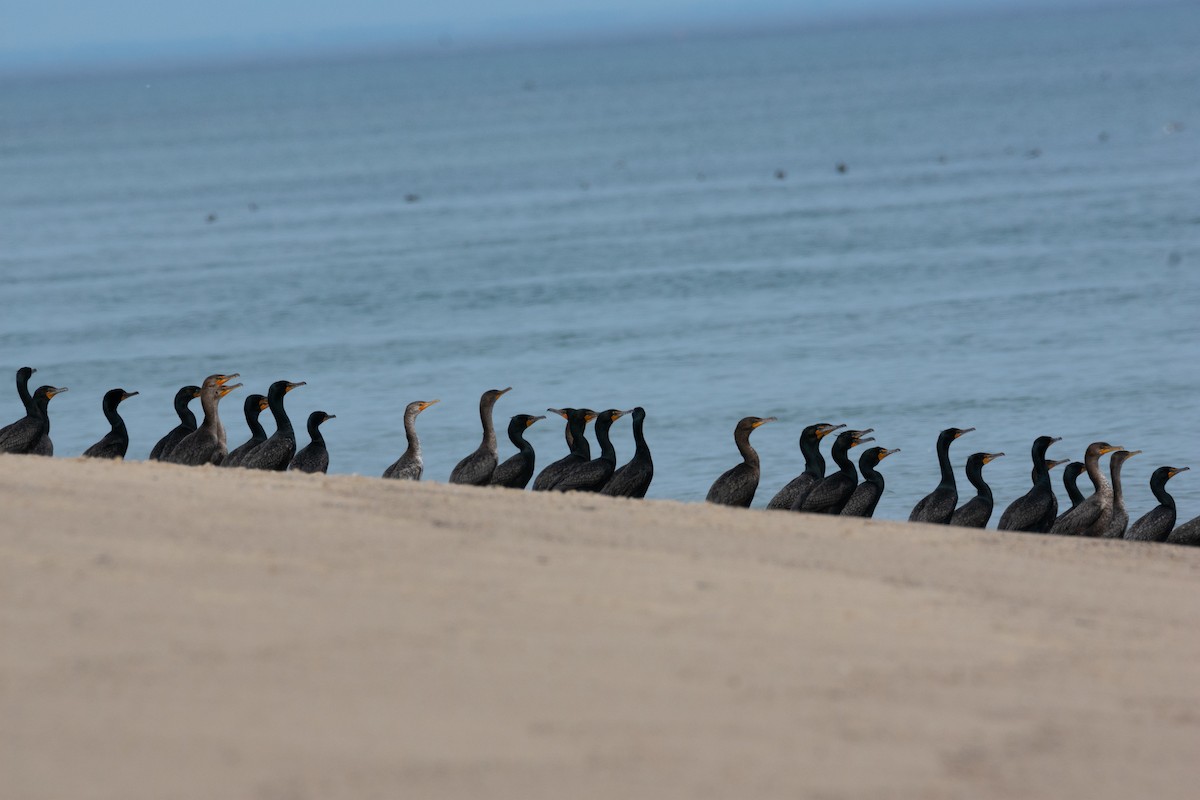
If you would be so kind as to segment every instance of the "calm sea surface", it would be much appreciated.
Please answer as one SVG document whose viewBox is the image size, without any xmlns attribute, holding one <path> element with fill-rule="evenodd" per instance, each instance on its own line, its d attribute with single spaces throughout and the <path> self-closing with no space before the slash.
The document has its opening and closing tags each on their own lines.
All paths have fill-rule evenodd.
<svg viewBox="0 0 1200 800">
<path fill-rule="evenodd" d="M 765 470 L 756 506 L 801 470 L 799 429 L 818 420 L 875 428 L 878 444 L 903 450 L 883 465 L 889 486 L 878 516 L 900 518 L 938 482 L 933 440 L 943 426 L 977 427 L 951 451 L 959 465 L 976 449 L 1010 454 L 986 468 L 1001 507 L 1028 487 L 1030 440 L 1043 433 L 1065 437 L 1050 455 L 1077 458 L 1095 438 L 1146 451 L 1125 467 L 1131 516 L 1152 507 L 1147 478 L 1159 464 L 1193 465 L 1170 484 L 1185 520 L 1200 511 L 1200 6 L 807 32 L 773 36 L 0 82 L 0 409 L 5 422 L 21 416 L 10 375 L 23 363 L 38 367 L 38 381 L 71 387 L 50 405 L 57 453 L 75 456 L 106 431 L 99 398 L 114 385 L 142 392 L 123 407 L 138 459 L 174 424 L 172 393 L 214 371 L 239 371 L 246 386 L 222 405 L 232 446 L 245 438 L 241 398 L 279 378 L 308 381 L 287 400 L 297 426 L 317 407 L 338 415 L 325 428 L 334 472 L 377 475 L 404 450 L 400 411 L 411 399 L 442 399 L 419 419 L 428 479 L 445 480 L 456 461 L 478 445 L 477 397 L 485 388 L 514 386 L 496 407 L 498 420 L 555 406 L 644 407 L 657 471 L 651 497 L 702 500 L 713 478 L 738 461 L 730 431 L 742 415 L 779 416 L 753 435 Z M 543 464 L 565 452 L 561 422 L 544 421 L 529 434 Z M 632 453 L 628 420 L 613 427 L 620 460 Z"/>
</svg>

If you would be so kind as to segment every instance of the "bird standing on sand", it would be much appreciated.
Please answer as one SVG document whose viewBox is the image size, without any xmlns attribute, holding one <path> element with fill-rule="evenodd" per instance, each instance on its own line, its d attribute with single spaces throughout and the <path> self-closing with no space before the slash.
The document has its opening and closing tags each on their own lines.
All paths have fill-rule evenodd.
<svg viewBox="0 0 1200 800">
<path fill-rule="evenodd" d="M 262 411 L 268 407 L 267 397 L 259 394 L 250 394 L 244 402 L 244 414 L 251 436 L 247 441 L 228 453 L 221 463 L 221 467 L 239 467 L 246 454 L 265 441 L 268 437 L 259 419 Z"/>
<path fill-rule="evenodd" d="M 949 524 L 955 526 L 971 528 L 985 528 L 991 517 L 994 507 L 993 494 L 991 489 L 984 479 L 982 472 L 984 466 L 996 458 L 1004 456 L 1004 453 L 989 453 L 977 452 L 968 457 L 965 471 L 969 481 L 977 490 L 976 495 L 954 511 Z"/>
<path fill-rule="evenodd" d="M 1170 533 L 1166 540 L 1167 543 L 1188 546 L 1200 546 L 1200 515 L 1189 521 L 1179 525 Z"/>
<path fill-rule="evenodd" d="M 174 408 L 181 422 L 157 442 L 150 452 L 148 459 L 165 461 L 177 445 L 183 438 L 197 429 L 198 423 L 194 414 L 188 407 L 189 403 L 200 395 L 200 386 L 189 385 L 178 389 L 174 399 Z"/>
<path fill-rule="evenodd" d="M 933 492 L 921 499 L 911 512 L 909 518 L 909 522 L 923 522 L 937 524 L 948 524 L 957 505 L 958 498 L 955 477 L 949 456 L 949 448 L 954 440 L 976 429 L 972 428 L 963 429 L 949 428 L 940 432 L 937 443 L 937 453 L 941 477 L 940 482 Z"/>
<path fill-rule="evenodd" d="M 495 389 L 484 392 L 480 399 L 479 410 L 483 431 L 482 443 L 475 451 L 461 460 L 452 471 L 449 479 L 450 483 L 484 486 L 489 482 L 498 463 L 497 442 L 493 422 L 493 408 L 497 400 L 512 388 L 508 387 L 504 389 Z"/>
<path fill-rule="evenodd" d="M 575 466 L 590 461 L 590 446 L 585 434 L 586 424 L 597 417 L 597 413 L 589 409 L 565 408 L 561 409 L 549 408 L 547 410 L 560 415 L 566 420 L 565 437 L 570 451 L 567 455 L 544 468 L 535 478 L 532 491 L 546 491 L 551 489 L 563 475 Z"/>
<path fill-rule="evenodd" d="M 743 461 L 717 478 L 708 491 L 706 501 L 710 503 L 748 508 L 753 500 L 760 478 L 760 459 L 756 451 L 749 443 L 749 436 L 757 427 L 775 421 L 776 417 L 745 417 L 738 422 L 734 430 L 734 440 Z"/>
<path fill-rule="evenodd" d="M 27 366 L 18 369 L 16 375 L 16 388 L 24 410 L 28 416 L 32 406 L 32 397 L 28 388 L 29 380 L 37 370 Z M 53 456 L 53 445 L 49 437 L 49 427 L 47 431 L 29 453 L 34 455 Z"/>
<path fill-rule="evenodd" d="M 83 452 L 82 456 L 92 458 L 123 459 L 128 451 L 129 438 L 126 426 L 118 411 L 119 404 L 125 400 L 138 394 L 138 392 L 127 392 L 119 387 L 106 392 L 102 401 L 103 412 L 111 427 L 110 432 Z"/>
<path fill-rule="evenodd" d="M 243 384 L 227 385 L 229 381 L 239 376 L 235 373 L 230 375 L 222 374 L 210 375 L 202 382 L 200 396 L 203 413 L 203 419 L 197 430 L 183 437 L 164 460 L 172 463 L 190 466 L 198 466 L 206 464 L 220 464 L 227 452 L 226 433 L 219 416 L 218 408 L 220 399 Z"/>
<path fill-rule="evenodd" d="M 862 479 L 840 512 L 842 516 L 872 518 L 885 487 L 884 477 L 875 468 L 884 458 L 901 451 L 897 449 L 886 449 L 879 447 L 872 447 L 863 452 L 859 461 L 859 468 L 862 475 Z"/>
<path fill-rule="evenodd" d="M 635 453 L 628 463 L 617 469 L 601 491 L 602 495 L 643 499 L 653 479 L 654 467 L 650 451 L 644 437 L 643 427 L 646 414 L 645 409 L 639 406 L 631 410 L 633 434 L 635 442 Z"/>
<path fill-rule="evenodd" d="M 311 413 L 307 421 L 307 428 L 311 442 L 295 454 L 288 467 L 289 470 L 307 473 L 326 473 L 329 465 L 329 455 L 324 438 L 319 429 L 320 425 L 327 421 L 337 417 L 319 410 Z"/>
<path fill-rule="evenodd" d="M 270 384 L 267 397 L 269 406 L 276 424 L 276 430 L 268 439 L 247 453 L 243 458 L 241 464 L 244 468 L 272 471 L 284 471 L 290 463 L 296 452 L 296 441 L 293 427 L 284 405 L 284 399 L 286 394 L 298 387 L 306 385 L 305 381 L 295 382 L 280 380 Z"/>
<path fill-rule="evenodd" d="M 535 470 L 536 456 L 533 446 L 524 438 L 525 431 L 539 420 L 545 419 L 545 416 L 535 416 L 524 414 L 518 414 L 511 417 L 507 432 L 510 440 L 519 451 L 498 465 L 492 475 L 489 485 L 518 489 L 524 489 L 532 478 Z"/>
<path fill-rule="evenodd" d="M 1108 527 L 1100 534 L 1104 538 L 1124 538 L 1129 524 L 1129 518 L 1124 502 L 1121 478 L 1122 467 L 1125 461 L 1142 452 L 1141 450 L 1131 451 L 1119 450 L 1112 453 L 1109 464 L 1110 469 L 1112 492 L 1112 514 Z"/>
<path fill-rule="evenodd" d="M 802 473 L 787 483 L 768 503 L 765 508 L 775 510 L 790 510 L 798 507 L 810 489 L 825 477 L 825 461 L 820 451 L 820 442 L 827 434 L 846 426 L 821 423 L 805 427 L 799 438 L 799 448 L 804 458 L 805 467 Z"/>
<path fill-rule="evenodd" d="M 809 490 L 796 510 L 811 513 L 839 515 L 857 489 L 858 477 L 854 464 L 849 455 L 849 450 L 865 442 L 874 441 L 873 437 L 864 437 L 868 433 L 872 433 L 873 429 L 847 430 L 838 435 L 831 450 L 831 456 L 839 469 L 824 478 Z"/>
<path fill-rule="evenodd" d="M 1123 536 L 1126 540 L 1160 542 L 1167 541 L 1175 525 L 1177 513 L 1174 499 L 1166 490 L 1166 483 L 1174 476 L 1189 469 L 1188 467 L 1178 468 L 1167 466 L 1161 466 L 1155 470 L 1150 479 L 1150 486 L 1155 498 L 1159 500 L 1159 505 L 1137 520 Z"/>
<path fill-rule="evenodd" d="M 1064 468 L 1063 483 L 1073 508 L 1083 502 L 1084 497 L 1077 484 L 1078 477 L 1085 472 L 1085 466 L 1082 462 L 1076 461 L 1072 461 Z"/>
<path fill-rule="evenodd" d="M 69 390 L 65 387 L 58 388 L 45 385 L 38 388 L 31 397 L 30 406 L 25 416 L 0 430 L 0 453 L 23 454 L 36 454 L 36 450 L 44 437 L 48 438 L 49 426 L 48 403 L 55 396 Z"/>
<path fill-rule="evenodd" d="M 597 416 L 595 428 L 597 440 L 601 448 L 601 454 L 596 458 L 568 469 L 552 488 L 556 491 L 574 491 L 599 492 L 613 475 L 616 468 L 616 454 L 609 432 L 613 423 L 628 412 L 608 408 Z"/>
<path fill-rule="evenodd" d="M 407 448 L 399 458 L 384 471 L 382 478 L 420 481 L 423 474 L 423 462 L 420 443 L 415 427 L 416 417 L 427 408 L 440 401 L 436 400 L 430 401 L 415 401 L 408 404 L 404 412 L 403 421 L 407 442 Z"/>
<path fill-rule="evenodd" d="M 1094 492 L 1078 506 L 1074 507 L 1058 517 L 1049 532 L 1053 534 L 1098 537 L 1107 529 L 1112 517 L 1112 490 L 1097 464 L 1102 456 L 1123 448 L 1100 441 L 1091 443 L 1085 452 L 1084 461 L 1085 469 L 1094 486 Z"/>
<path fill-rule="evenodd" d="M 1044 533 L 1048 531 L 1058 513 L 1058 502 L 1052 486 L 1046 454 L 1049 447 L 1056 442 L 1061 441 L 1061 437 L 1039 436 L 1034 441 L 1031 448 L 1033 467 L 1032 478 L 1033 486 L 1026 494 L 1012 502 L 1003 512 L 998 524 L 998 530 L 1009 531 Z"/>
</svg>

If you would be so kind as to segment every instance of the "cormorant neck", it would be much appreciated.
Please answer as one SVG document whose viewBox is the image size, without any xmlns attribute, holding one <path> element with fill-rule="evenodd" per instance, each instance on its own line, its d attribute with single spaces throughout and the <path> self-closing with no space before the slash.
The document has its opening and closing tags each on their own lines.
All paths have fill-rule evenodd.
<svg viewBox="0 0 1200 800">
<path fill-rule="evenodd" d="M 197 425 L 196 417 L 189 407 L 189 403 L 194 398 L 190 395 L 176 398 L 175 407 L 178 416 L 182 424 L 194 430 Z"/>
<path fill-rule="evenodd" d="M 800 449 L 805 459 L 805 472 L 819 478 L 823 478 L 826 466 L 824 458 L 820 451 L 820 440 L 815 433 L 801 435 L 800 441 Z"/>
<path fill-rule="evenodd" d="M 497 448 L 497 441 L 493 424 L 492 415 L 492 411 L 495 401 L 494 399 L 488 399 L 480 402 L 480 416 L 483 429 L 483 434 L 481 446 L 490 451 L 495 452 Z"/>
<path fill-rule="evenodd" d="M 268 403 L 276 424 L 276 434 L 283 433 L 292 434 L 293 428 L 290 419 L 284 407 L 284 398 L 287 392 L 281 392 L 277 394 L 271 393 L 268 398 Z"/>
<path fill-rule="evenodd" d="M 1078 473 L 1072 477 L 1069 473 L 1064 473 L 1064 483 L 1068 496 L 1072 503 L 1073 508 L 1083 501 L 1083 494 L 1077 485 Z"/>
<path fill-rule="evenodd" d="M 635 454 L 649 454 L 648 446 L 644 437 L 643 428 L 644 418 L 635 416 L 632 424 L 635 443 Z"/>
<path fill-rule="evenodd" d="M 735 435 L 735 441 L 737 448 L 742 456 L 745 463 L 757 469 L 760 464 L 760 459 L 756 451 L 749 443 L 749 439 L 752 429 L 737 431 Z"/>
<path fill-rule="evenodd" d="M 571 453 L 586 459 L 590 460 L 590 445 L 587 440 L 585 434 L 586 421 L 581 418 L 568 421 L 567 437 L 570 447 Z"/>
<path fill-rule="evenodd" d="M 876 469 L 875 464 L 860 462 L 860 469 L 863 481 L 868 482 L 878 487 L 882 490 L 884 486 L 884 478 Z"/>
<path fill-rule="evenodd" d="M 262 410 L 256 407 L 253 409 L 247 409 L 245 416 L 248 426 L 251 432 L 252 438 L 266 438 L 266 433 L 259 419 Z"/>
<path fill-rule="evenodd" d="M 1119 501 L 1122 497 L 1122 490 L 1121 473 L 1124 461 L 1122 460 L 1110 460 L 1110 469 L 1113 497 Z"/>
<path fill-rule="evenodd" d="M 1108 491 L 1108 484 L 1099 467 L 1098 462 L 1100 457 L 1100 453 L 1086 453 L 1084 462 L 1086 471 L 1093 484 L 1095 492 Z"/>
<path fill-rule="evenodd" d="M 29 379 L 32 376 L 26 375 L 22 372 L 18 372 L 16 382 L 16 386 L 19 396 L 27 414 L 32 406 L 32 398 L 28 388 Z"/>
<path fill-rule="evenodd" d="M 1161 481 L 1153 480 L 1151 483 L 1151 489 L 1154 496 L 1162 506 L 1175 510 L 1176 506 L 1174 499 L 1166 490 L 1166 480 Z"/>
<path fill-rule="evenodd" d="M 105 417 L 111 423 L 112 432 L 127 436 L 127 430 L 124 422 L 118 411 L 118 403 L 105 403 L 103 409 Z"/>
<path fill-rule="evenodd" d="M 317 445 L 324 446 L 325 442 L 320 431 L 321 420 L 312 419 L 307 424 L 307 429 L 312 443 Z"/>
<path fill-rule="evenodd" d="M 615 465 L 616 461 L 616 456 L 615 449 L 611 442 L 609 430 L 611 426 L 611 419 L 606 425 L 602 419 L 596 426 L 596 436 L 601 448 L 601 452 L 599 458 L 606 460 Z"/>
<path fill-rule="evenodd" d="M 853 463 L 849 456 L 849 443 L 843 441 L 839 438 L 832 449 L 831 454 L 834 461 L 839 467 L 841 472 L 849 475 L 857 479 L 857 473 Z"/>
<path fill-rule="evenodd" d="M 968 480 L 976 488 L 978 496 L 991 500 L 992 498 L 992 491 L 984 479 L 982 474 L 983 464 L 976 465 L 968 464 L 967 473 Z"/>
<path fill-rule="evenodd" d="M 524 434 L 528 426 L 523 422 L 519 420 L 511 420 L 508 429 L 508 436 L 512 444 L 522 453 L 527 453 L 533 449 L 531 445 L 524 439 Z"/>
<path fill-rule="evenodd" d="M 938 440 L 937 450 L 940 472 L 940 481 L 939 488 L 943 488 L 956 489 L 956 481 L 953 468 L 949 456 L 949 447 L 953 441 L 953 437 L 943 437 Z"/>
</svg>

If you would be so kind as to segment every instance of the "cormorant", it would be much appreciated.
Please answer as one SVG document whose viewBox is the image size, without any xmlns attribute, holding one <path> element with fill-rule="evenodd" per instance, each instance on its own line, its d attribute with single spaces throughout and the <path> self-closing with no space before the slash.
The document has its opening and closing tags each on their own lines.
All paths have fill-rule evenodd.
<svg viewBox="0 0 1200 800">
<path fill-rule="evenodd" d="M 1107 528 L 1112 516 L 1112 493 L 1111 488 L 1099 468 L 1098 461 L 1104 455 L 1123 448 L 1103 442 L 1094 442 L 1087 447 L 1084 458 L 1085 469 L 1094 486 L 1094 492 L 1078 506 L 1074 507 L 1058 517 L 1049 532 L 1053 534 L 1086 536 L 1093 537 L 1100 536 Z"/>
<path fill-rule="evenodd" d="M 977 491 L 975 496 L 954 510 L 949 524 L 960 527 L 975 528 L 985 528 L 991 517 L 994 506 L 992 490 L 983 477 L 982 471 L 984 466 L 996 458 L 1004 456 L 1004 453 L 989 453 L 977 452 L 968 457 L 965 470 L 968 479 Z"/>
<path fill-rule="evenodd" d="M 776 420 L 776 418 L 745 417 L 738 422 L 734 431 L 734 441 L 743 458 L 742 462 L 724 473 L 711 485 L 706 497 L 706 501 L 717 504 L 745 507 L 749 507 L 755 494 L 760 478 L 760 458 L 748 440 L 753 430 L 762 425 Z"/>
<path fill-rule="evenodd" d="M 1135 522 L 1124 536 L 1127 540 L 1162 542 L 1168 540 L 1176 521 L 1176 505 L 1174 499 L 1166 490 L 1166 483 L 1177 474 L 1183 471 L 1188 471 L 1188 467 L 1178 468 L 1162 466 L 1155 470 L 1150 479 L 1151 490 L 1160 504 Z"/>
<path fill-rule="evenodd" d="M 276 425 L 276 430 L 268 439 L 243 456 L 241 466 L 251 469 L 258 469 L 270 471 L 284 471 L 296 453 L 296 441 L 292 424 L 284 406 L 284 399 L 286 394 L 297 387 L 306 385 L 305 381 L 295 382 L 280 380 L 273 383 L 268 390 L 268 405 L 272 412 Z"/>
<path fill-rule="evenodd" d="M 804 428 L 799 438 L 799 447 L 805 461 L 804 471 L 784 486 L 767 504 L 766 509 L 790 510 L 799 505 L 803 498 L 825 475 L 825 462 L 820 450 L 820 442 L 827 434 L 846 426 L 821 423 Z"/>
<path fill-rule="evenodd" d="M 536 477 L 532 487 L 533 492 L 550 490 L 564 474 L 576 465 L 590 461 L 590 445 L 584 434 L 587 423 L 596 418 L 597 413 L 589 409 L 565 408 L 561 409 L 549 408 L 547 410 L 560 415 L 566 420 L 565 437 L 570 451 L 567 455 L 544 468 Z"/>
<path fill-rule="evenodd" d="M 489 485 L 518 489 L 524 489 L 532 478 L 535 470 L 536 456 L 534 449 L 524 438 L 525 431 L 536 422 L 545 418 L 545 416 L 533 416 L 525 414 L 519 414 L 512 417 L 508 426 L 508 438 L 518 448 L 518 452 L 498 465 L 493 474 Z"/>
<path fill-rule="evenodd" d="M 174 408 L 180 420 L 179 424 L 158 441 L 151 450 L 148 459 L 165 461 L 180 440 L 197 429 L 198 424 L 194 413 L 188 408 L 188 404 L 200 395 L 200 386 L 189 385 L 178 389 L 174 399 Z"/>
<path fill-rule="evenodd" d="M 1082 462 L 1074 461 L 1066 465 L 1064 470 L 1063 483 L 1072 504 L 1072 509 L 1084 501 L 1084 497 L 1077 484 L 1078 477 L 1085 472 L 1085 466 Z"/>
<path fill-rule="evenodd" d="M 644 408 L 638 406 L 631 411 L 633 433 L 636 449 L 633 457 L 622 467 L 618 468 L 601 491 L 601 495 L 635 498 L 644 498 L 653 479 L 654 469 L 651 453 L 644 437 L 643 426 L 646 414 Z"/>
<path fill-rule="evenodd" d="M 601 449 L 600 455 L 596 458 L 570 468 L 552 487 L 555 491 L 572 491 L 599 492 L 613 475 L 616 468 L 616 456 L 615 449 L 611 442 L 609 431 L 613 423 L 628 412 L 608 408 L 597 416 L 595 427 L 596 438 Z"/>
<path fill-rule="evenodd" d="M 1106 530 L 1101 534 L 1103 538 L 1123 538 L 1128 528 L 1129 518 L 1124 502 L 1121 479 L 1121 470 L 1125 461 L 1142 452 L 1141 450 L 1131 451 L 1119 450 L 1110 455 L 1110 470 L 1112 490 L 1112 515 Z"/>
<path fill-rule="evenodd" d="M 260 394 L 251 394 L 244 400 L 244 415 L 252 436 L 247 441 L 228 453 L 221 463 L 221 467 L 231 467 L 240 466 L 245 455 L 267 439 L 267 435 L 259 419 L 261 412 L 268 407 L 267 398 Z"/>
<path fill-rule="evenodd" d="M 326 421 L 337 417 L 319 410 L 311 413 L 307 421 L 307 428 L 311 441 L 295 455 L 288 466 L 288 470 L 309 473 L 326 473 L 329 465 L 329 454 L 323 436 L 320 432 L 319 426 Z"/>
<path fill-rule="evenodd" d="M 1200 546 L 1200 515 L 1187 522 L 1179 525 L 1170 533 L 1166 540 L 1167 543 L 1189 546 Z"/>
<path fill-rule="evenodd" d="M 512 388 L 509 387 L 501 390 L 494 389 L 483 393 L 480 400 L 479 411 L 483 429 L 483 436 L 480 446 L 471 454 L 462 459 L 453 469 L 449 478 L 450 483 L 480 486 L 487 485 L 498 463 L 497 445 L 492 416 L 493 407 L 498 399 Z"/>
<path fill-rule="evenodd" d="M 879 447 L 872 447 L 863 452 L 859 461 L 859 467 L 862 479 L 842 509 L 839 515 L 866 518 L 873 517 L 878 502 L 884 490 L 885 484 L 883 476 L 875 468 L 884 458 L 901 451 L 897 449 L 886 449 Z"/>
<path fill-rule="evenodd" d="M 27 366 L 18 369 L 16 375 L 16 388 L 26 414 L 30 414 L 32 399 L 28 387 L 29 379 L 38 370 Z M 30 452 L 34 455 L 53 456 L 53 445 L 49 437 L 49 426 L 47 431 Z"/>
<path fill-rule="evenodd" d="M 407 440 L 407 447 L 403 454 L 383 472 L 382 478 L 420 481 L 423 474 L 423 462 L 420 443 L 415 427 L 416 416 L 440 400 L 430 401 L 415 401 L 408 404 L 404 413 L 403 422 Z"/>
<path fill-rule="evenodd" d="M 205 464 L 220 464 L 227 452 L 226 432 L 219 416 L 218 407 L 220 399 L 243 384 L 227 385 L 229 381 L 239 376 L 235 373 L 230 375 L 220 374 L 210 375 L 202 382 L 200 396 L 204 419 L 197 429 L 183 438 L 164 460 L 173 463 L 191 466 L 199 466 Z"/>
<path fill-rule="evenodd" d="M 113 459 L 123 459 L 128 451 L 129 438 L 126 426 L 118 411 L 118 405 L 123 401 L 140 393 L 136 392 L 127 392 L 120 388 L 114 388 L 104 395 L 102 403 L 103 412 L 112 429 L 100 440 L 83 452 L 82 457 Z"/>
<path fill-rule="evenodd" d="M 48 402 L 56 395 L 69 390 L 65 387 L 58 388 L 46 385 L 40 387 L 33 393 L 29 410 L 24 417 L 0 430 L 0 453 L 25 454 L 33 454 L 44 436 L 49 432 Z"/>
<path fill-rule="evenodd" d="M 972 428 L 963 429 L 949 428 L 942 431 L 939 435 L 936 447 L 941 476 L 939 484 L 934 491 L 920 500 L 910 514 L 909 521 L 939 524 L 948 524 L 956 507 L 958 498 L 955 477 L 949 456 L 949 447 L 954 440 L 976 429 Z"/>
<path fill-rule="evenodd" d="M 811 513 L 840 514 L 857 488 L 858 476 L 853 463 L 849 456 L 850 449 L 864 442 L 874 441 L 873 437 L 862 438 L 874 429 L 844 431 L 838 435 L 831 450 L 831 457 L 840 469 L 827 476 L 812 487 L 796 510 Z"/>
<path fill-rule="evenodd" d="M 1039 436 L 1034 441 L 1031 448 L 1032 465 L 1032 488 L 1025 494 L 1011 503 L 1003 512 L 998 523 L 997 529 L 1003 531 L 1047 533 L 1058 514 L 1058 501 L 1053 489 L 1049 472 L 1051 462 L 1046 459 L 1046 452 L 1052 444 L 1061 441 L 1061 437 Z"/>
</svg>

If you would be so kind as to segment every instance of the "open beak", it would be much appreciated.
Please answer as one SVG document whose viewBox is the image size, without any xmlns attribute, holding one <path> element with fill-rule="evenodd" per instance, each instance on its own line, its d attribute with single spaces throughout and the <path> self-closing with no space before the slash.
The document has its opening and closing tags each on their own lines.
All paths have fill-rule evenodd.
<svg viewBox="0 0 1200 800">
<path fill-rule="evenodd" d="M 817 429 L 817 436 L 818 440 L 822 439 L 829 434 L 847 426 L 843 424 L 834 425 L 826 424 Z"/>
<path fill-rule="evenodd" d="M 231 380 L 240 377 L 240 374 L 236 373 L 231 374 L 219 376 L 216 380 L 216 384 L 219 386 L 223 386 Z"/>
<path fill-rule="evenodd" d="M 268 399 L 264 398 L 259 401 L 259 410 L 260 412 L 267 409 L 269 405 Z"/>
<path fill-rule="evenodd" d="M 435 400 L 423 402 L 420 408 L 420 411 L 423 411 L 429 407 L 441 401 L 439 399 L 435 399 Z"/>
<path fill-rule="evenodd" d="M 230 393 L 234 390 L 243 386 L 243 384 L 241 383 L 230 385 L 222 385 L 218 392 L 218 397 L 223 397 Z"/>
</svg>

